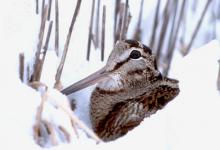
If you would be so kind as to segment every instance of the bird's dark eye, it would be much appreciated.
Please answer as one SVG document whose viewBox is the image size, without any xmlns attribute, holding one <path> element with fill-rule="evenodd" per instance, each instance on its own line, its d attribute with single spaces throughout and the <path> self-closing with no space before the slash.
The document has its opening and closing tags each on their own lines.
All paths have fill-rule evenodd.
<svg viewBox="0 0 220 150">
<path fill-rule="evenodd" d="M 141 57 L 141 52 L 137 50 L 133 50 L 130 54 L 130 58 L 133 59 L 137 59 Z"/>
</svg>

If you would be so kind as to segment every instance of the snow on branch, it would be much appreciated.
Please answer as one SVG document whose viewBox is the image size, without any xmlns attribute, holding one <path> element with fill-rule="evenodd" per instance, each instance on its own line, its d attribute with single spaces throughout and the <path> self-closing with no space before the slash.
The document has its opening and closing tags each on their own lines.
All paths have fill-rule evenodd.
<svg viewBox="0 0 220 150">
<path fill-rule="evenodd" d="M 68 100 L 63 98 L 57 98 L 58 96 L 55 91 L 48 91 L 48 87 L 44 84 L 40 82 L 31 82 L 29 85 L 33 88 L 39 91 L 40 89 L 41 93 L 41 102 L 39 106 L 38 107 L 36 115 L 35 123 L 33 127 L 33 132 L 36 143 L 43 147 L 47 147 L 51 145 L 53 146 L 57 145 L 60 141 L 67 142 L 69 143 L 73 137 L 72 133 L 74 132 L 76 137 L 79 137 L 77 131 L 76 126 L 82 129 L 93 139 L 98 143 L 102 140 L 91 130 L 73 113 L 70 107 Z M 68 116 L 69 120 L 69 125 L 71 125 L 71 130 L 67 128 L 63 125 L 62 124 L 58 124 L 52 120 L 48 120 L 48 118 L 43 118 L 43 115 L 44 111 L 51 109 L 50 106 L 53 109 L 59 113 L 64 113 Z M 57 116 L 55 115 L 50 115 L 55 117 Z M 57 136 L 61 134 L 62 136 Z M 57 92 L 57 94 L 61 94 L 59 93 Z"/>
</svg>

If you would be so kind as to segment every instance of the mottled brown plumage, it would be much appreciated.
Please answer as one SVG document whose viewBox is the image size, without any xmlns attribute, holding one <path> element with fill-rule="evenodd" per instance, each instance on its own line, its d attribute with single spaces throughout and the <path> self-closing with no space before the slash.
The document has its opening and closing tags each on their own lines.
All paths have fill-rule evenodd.
<svg viewBox="0 0 220 150">
<path fill-rule="evenodd" d="M 93 92 L 91 98 L 91 103 L 90 107 L 91 119 L 94 131 L 105 141 L 113 140 L 126 134 L 130 130 L 139 125 L 142 120 L 146 117 L 148 117 L 153 114 L 158 110 L 162 108 L 179 93 L 178 81 L 164 77 L 160 73 L 157 69 L 155 57 L 152 54 L 151 50 L 147 47 L 136 41 L 127 40 L 127 41 L 117 43 L 107 63 L 107 68 L 106 68 L 112 77 L 109 80 L 99 83 Z M 130 54 L 133 50 L 137 50 L 141 52 L 141 57 L 137 59 L 131 59 Z"/>
<path fill-rule="evenodd" d="M 166 104 L 177 96 L 179 92 L 178 82 L 179 81 L 162 76 L 158 70 L 156 60 L 149 48 L 137 41 L 129 40 L 117 42 L 109 58 L 105 67 L 91 76 L 80 81 L 62 91 L 63 93 L 68 94 L 81 89 L 91 84 L 98 83 L 98 84 L 92 93 L 90 107 L 90 116 L 93 129 L 97 134 L 101 138 L 105 141 L 109 141 L 114 140 L 126 134 L 130 130 L 137 126 L 146 117 L 148 117 L 153 114 L 158 110 L 163 108 Z"/>
</svg>

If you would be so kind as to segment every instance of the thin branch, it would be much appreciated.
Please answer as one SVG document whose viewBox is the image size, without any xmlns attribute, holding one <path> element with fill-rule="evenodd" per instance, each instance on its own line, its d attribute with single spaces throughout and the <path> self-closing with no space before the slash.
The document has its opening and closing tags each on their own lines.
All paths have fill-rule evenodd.
<svg viewBox="0 0 220 150">
<path fill-rule="evenodd" d="M 55 0 L 55 51 L 57 55 L 58 57 L 59 55 L 59 7 L 58 0 Z"/>
<path fill-rule="evenodd" d="M 184 14 L 186 6 L 186 0 L 183 0 L 181 7 L 180 14 L 178 19 L 177 24 L 175 28 L 172 42 L 170 45 L 169 51 L 170 49 L 170 51 L 174 49 L 175 47 L 175 46 L 177 39 L 179 31 L 180 26 L 182 21 L 183 21 L 184 17 Z M 168 57 L 170 57 L 169 55 Z"/>
<path fill-rule="evenodd" d="M 125 28 L 125 32 L 127 35 L 128 30 L 131 20 L 132 17 L 130 12 L 128 12 L 127 21 L 127 23 Z"/>
<path fill-rule="evenodd" d="M 38 76 L 39 80 L 38 80 L 39 82 L 42 72 L 43 65 L 46 57 L 46 55 L 48 48 L 50 37 L 53 24 L 53 21 L 50 21 L 50 22 L 47 35 L 45 45 L 43 49 L 44 49 L 43 54 L 42 52 L 42 57 L 39 62 L 38 72 Z"/>
<path fill-rule="evenodd" d="M 20 53 L 19 56 L 19 76 L 22 82 L 24 82 L 24 53 Z"/>
<path fill-rule="evenodd" d="M 75 10 L 71 23 L 67 37 L 64 49 L 60 63 L 58 67 L 57 72 L 55 78 L 56 81 L 55 86 L 59 84 L 60 82 L 60 80 L 62 72 L 66 57 L 68 50 L 68 48 L 72 32 L 77 16 L 80 8 L 81 2 L 81 0 L 78 0 L 76 6 Z"/>
<path fill-rule="evenodd" d="M 33 81 L 39 81 L 40 79 L 40 61 L 41 61 L 40 57 L 42 46 L 43 40 L 45 29 L 46 20 L 48 13 L 48 6 L 46 5 L 44 9 L 43 18 L 41 22 L 41 25 L 39 35 L 39 41 L 37 46 L 37 50 L 35 54 L 35 58 L 34 69 L 33 75 L 32 78 L 33 76 Z"/>
<path fill-rule="evenodd" d="M 126 0 L 125 7 L 123 15 L 122 24 L 122 26 L 120 34 L 120 40 L 122 40 L 126 38 L 126 28 L 128 17 L 129 2 L 130 1 Z"/>
<path fill-rule="evenodd" d="M 99 44 L 99 20 L 100 16 L 99 18 L 100 14 L 100 0 L 98 0 L 97 3 L 96 17 L 96 21 L 94 22 L 96 22 L 95 31 L 95 37 L 94 42 L 95 48 L 98 48 Z"/>
<path fill-rule="evenodd" d="M 125 4 L 123 3 L 120 4 L 119 15 L 116 30 L 115 39 L 116 41 L 115 42 L 121 39 L 122 26 L 123 18 L 123 13 L 125 8 Z"/>
<path fill-rule="evenodd" d="M 35 140 L 39 145 L 45 147 L 48 142 L 48 138 L 52 144 L 52 145 L 56 145 L 58 144 L 58 140 L 56 136 L 56 132 L 57 130 L 56 125 L 53 124 L 48 121 L 42 119 L 42 115 L 44 110 L 46 100 L 47 101 L 55 101 L 55 108 L 56 107 L 62 106 L 66 108 L 67 110 L 69 105 L 66 106 L 67 103 L 57 103 L 60 101 L 56 101 L 51 97 L 50 96 L 47 91 L 48 88 L 43 83 L 37 82 L 33 82 L 29 84 L 32 88 L 37 89 L 41 88 L 39 87 L 44 87 L 45 89 L 42 93 L 41 98 L 41 102 L 37 110 L 35 124 L 33 128 L 34 132 L 34 138 Z M 59 131 L 57 131 L 63 134 L 66 141 L 69 142 L 70 142 L 71 136 L 71 134 L 63 127 L 59 125 L 58 127 Z M 71 116 L 70 118 L 70 119 L 71 124 L 74 120 L 71 119 Z M 75 132 L 75 128 L 73 125 L 73 129 Z M 52 102 L 53 103 L 54 105 L 54 102 Z M 50 100 L 51 99 L 53 100 Z"/>
<path fill-rule="evenodd" d="M 43 21 L 44 14 L 45 2 L 45 0 L 42 0 L 41 13 L 41 17 Z"/>
<path fill-rule="evenodd" d="M 220 1 L 218 1 L 217 14 L 217 18 L 220 19 L 220 10 L 219 12 L 220 8 Z"/>
<path fill-rule="evenodd" d="M 140 4 L 140 8 L 138 22 L 137 27 L 140 29 L 142 17 L 143 11 L 144 0 L 142 0 Z"/>
<path fill-rule="evenodd" d="M 53 25 L 53 21 L 50 21 L 50 22 L 47 35 L 45 45 L 43 49 L 46 51 L 48 48 L 50 38 L 51 32 Z"/>
<path fill-rule="evenodd" d="M 53 24 L 53 21 L 50 21 L 50 22 L 47 35 L 45 45 L 43 49 L 44 49 L 43 54 L 42 52 L 42 57 L 39 62 L 38 67 L 39 65 L 38 70 L 38 76 L 39 80 L 38 80 L 39 82 L 42 72 L 43 65 L 46 57 L 46 55 L 48 48 L 50 37 Z"/>
<path fill-rule="evenodd" d="M 77 138 L 79 138 L 79 134 L 76 128 L 76 125 L 74 120 L 71 120 L 71 123 L 75 134 Z M 71 107 L 71 109 L 72 109 L 72 108 Z"/>
<path fill-rule="evenodd" d="M 93 0 L 92 5 L 91 14 L 90 18 L 89 33 L 88 37 L 87 50 L 87 55 L 86 59 L 89 61 L 90 54 L 91 48 L 92 35 L 93 23 L 94 17 L 93 19 L 94 15 L 95 1 L 96 0 Z"/>
<path fill-rule="evenodd" d="M 60 126 L 58 127 L 60 131 L 64 134 L 65 138 L 67 141 L 68 142 L 72 141 L 71 140 L 70 132 L 69 134 L 68 131 L 62 126 Z"/>
<path fill-rule="evenodd" d="M 39 12 L 39 0 L 36 0 L 36 14 L 40 13 Z"/>
<path fill-rule="evenodd" d="M 174 38 L 174 34 L 178 34 L 175 32 L 174 32 L 176 21 L 176 17 L 178 5 L 178 1 L 174 1 L 174 3 L 173 8 L 174 6 L 173 10 L 174 9 L 173 16 L 172 20 L 173 18 L 170 32 L 170 36 L 169 37 L 167 50 L 169 51 L 171 48 L 172 42 L 175 42 L 172 40 L 177 40 L 175 39 Z"/>
<path fill-rule="evenodd" d="M 27 70 L 26 81 L 30 82 L 29 81 L 31 82 L 30 77 L 31 79 L 30 74 L 31 76 L 30 69 L 30 65 L 27 65 L 27 69 L 26 67 Z"/>
<path fill-rule="evenodd" d="M 194 41 L 199 30 L 205 15 L 208 9 L 208 7 L 210 3 L 212 0 L 207 0 L 205 7 L 203 10 L 201 17 L 200 17 L 198 22 L 192 35 L 191 39 L 189 43 L 184 51 L 182 51 L 182 53 L 184 56 L 188 54 L 190 49 L 191 49 L 191 47 Z"/>
<path fill-rule="evenodd" d="M 163 19 L 163 21 L 159 37 L 159 40 L 157 45 L 156 56 L 156 57 L 158 61 L 161 55 L 162 50 L 164 41 L 168 27 L 170 16 L 170 1 L 172 0 L 167 0 L 167 1 L 163 14 L 164 14 Z"/>
<path fill-rule="evenodd" d="M 174 31 L 173 32 L 174 34 L 172 40 L 169 45 L 167 54 L 166 59 L 167 62 L 166 67 L 164 71 L 164 75 L 168 75 L 168 72 L 170 68 L 171 60 L 172 62 L 173 52 L 174 52 L 177 39 L 179 31 L 180 25 L 182 21 L 184 16 L 184 12 L 186 5 L 186 0 L 183 0 L 181 7 L 180 14 L 178 19 L 177 24 Z"/>
<path fill-rule="evenodd" d="M 155 14 L 154 19 L 153 27 L 151 37 L 150 44 L 149 44 L 151 48 L 153 48 L 155 40 L 156 34 L 156 32 L 158 24 L 159 18 L 158 20 L 159 15 L 160 5 L 161 0 L 158 0 L 157 2 Z"/>
<path fill-rule="evenodd" d="M 42 120 L 42 122 L 45 126 L 47 129 L 48 134 L 49 132 L 49 136 L 51 140 L 50 140 L 53 146 L 58 145 L 58 141 L 56 137 L 56 131 L 53 126 L 53 124 L 48 121 L 44 120 Z"/>
<path fill-rule="evenodd" d="M 58 102 L 60 101 L 58 100 L 54 97 L 50 97 L 51 96 L 47 94 L 47 96 L 50 98 L 47 100 L 50 100 L 54 105 L 54 103 L 65 112 L 67 113 L 67 114 L 74 123 L 76 124 L 82 129 L 92 138 L 98 143 L 101 142 L 101 139 L 91 130 L 75 115 L 74 114 L 71 109 L 62 103 Z"/>
<path fill-rule="evenodd" d="M 50 20 L 51 12 L 52 0 L 49 0 L 49 4 L 48 5 L 49 7 L 47 19 L 49 21 Z"/>
<path fill-rule="evenodd" d="M 102 23 L 102 31 L 101 46 L 101 61 L 104 61 L 104 57 L 105 43 L 105 27 L 106 13 L 106 7 L 104 4 L 103 8 Z"/>
<path fill-rule="evenodd" d="M 35 124 L 33 128 L 34 132 L 34 139 L 35 139 L 37 144 L 41 145 L 40 138 L 40 132 L 41 132 L 40 128 L 42 120 L 42 116 L 45 100 L 46 102 L 47 96 L 44 94 L 43 93 L 40 105 L 37 110 L 36 119 L 36 120 Z"/>
<path fill-rule="evenodd" d="M 188 0 L 186 0 L 185 5 L 185 6 L 182 18 L 181 30 L 179 42 L 180 46 L 180 50 L 181 52 L 184 48 L 185 50 L 186 44 L 185 45 L 186 41 L 185 43 L 186 28 L 187 28 L 186 25 L 188 20 L 187 19 L 187 14 L 184 12 L 187 12 L 187 3 L 188 5 L 187 1 Z"/>
<path fill-rule="evenodd" d="M 112 44 L 115 44 L 117 40 L 117 30 L 118 18 L 118 14 L 120 10 L 121 2 L 121 0 L 115 0 L 114 16 L 114 30 L 113 37 L 114 35 L 113 39 L 114 37 L 114 43 Z"/>
<path fill-rule="evenodd" d="M 134 35 L 134 39 L 140 41 L 141 39 L 141 25 L 143 10 L 143 6 L 144 0 L 141 0 L 139 12 L 138 22 L 136 27 Z"/>
<path fill-rule="evenodd" d="M 220 60 L 218 60 L 219 66 L 218 74 L 217 81 L 217 88 L 220 93 Z"/>
<path fill-rule="evenodd" d="M 212 4 L 211 19 L 213 21 L 211 21 L 213 25 L 212 28 L 212 39 L 216 39 L 217 34 L 216 29 L 217 29 L 216 26 L 217 20 L 217 16 L 215 8 L 217 7 L 214 7 L 218 4 L 217 1 L 214 1 Z"/>
</svg>

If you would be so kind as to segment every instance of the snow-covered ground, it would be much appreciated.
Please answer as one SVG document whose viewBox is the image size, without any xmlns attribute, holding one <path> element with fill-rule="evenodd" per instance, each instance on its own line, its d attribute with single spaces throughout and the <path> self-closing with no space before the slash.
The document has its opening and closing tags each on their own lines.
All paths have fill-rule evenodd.
<svg viewBox="0 0 220 150">
<path fill-rule="evenodd" d="M 86 136 L 83 131 L 79 130 L 80 136 L 78 140 L 73 134 L 71 143 L 61 143 L 57 146 L 51 147 L 48 149 L 81 149 L 85 148 L 92 149 L 103 149 L 124 148 L 128 149 L 143 148 L 154 150 L 160 150 L 205 149 L 219 150 L 220 128 L 220 100 L 220 96 L 217 90 L 217 77 L 219 66 L 218 61 L 220 58 L 220 45 L 218 41 L 213 41 L 199 48 L 194 49 L 184 58 L 176 51 L 171 69 L 170 76 L 179 80 L 180 90 L 180 95 L 174 100 L 168 104 L 165 108 L 149 118 L 146 118 L 140 125 L 123 137 L 113 142 L 97 144 Z M 40 94 L 21 82 L 18 77 L 18 53 L 24 50 L 25 54 L 26 62 L 30 62 L 33 57 L 33 48 L 36 44 L 39 26 L 39 19 L 34 12 L 35 3 L 27 0 L 19 1 L 14 0 L 10 1 L 6 1 L 0 7 L 1 12 L 0 37 L 0 44 L 1 52 L 0 66 L 2 69 L 0 77 L 0 98 L 0 116 L 1 120 L 0 125 L 0 149 L 10 150 L 15 149 L 29 149 L 38 150 L 43 149 L 35 143 L 33 137 L 33 126 L 37 109 L 40 103 Z M 78 30 L 73 32 L 73 36 L 71 42 L 69 51 L 62 78 L 63 85 L 66 86 L 82 78 L 104 66 L 105 62 L 100 62 L 100 51 L 92 51 L 90 63 L 85 61 L 87 42 L 87 37 L 89 13 L 81 13 L 75 27 Z M 59 60 L 52 49 L 53 47 L 53 42 L 51 42 L 46 60 L 42 77 L 42 81 L 48 85 L 51 95 L 58 97 L 65 102 L 66 98 L 53 89 L 54 77 Z M 72 95 L 77 101 L 77 108 L 75 113 L 87 124 L 89 124 L 87 107 L 90 93 L 93 87 L 89 87 Z M 61 42 L 60 47 L 63 47 L 66 35 L 75 4 L 71 5 L 72 1 L 68 0 L 64 0 L 60 7 L 62 16 L 61 19 Z M 67 116 L 61 110 L 57 110 L 48 104 L 45 109 L 44 118 L 53 122 L 58 125 L 68 126 L 69 124 Z M 91 1 L 84 1 L 81 12 L 90 12 Z M 105 47 L 111 47 L 112 41 L 110 41 Z M 106 53 L 106 57 L 110 53 L 110 49 Z M 67 12 L 63 15 L 65 8 Z M 110 1 L 105 3 L 110 5 Z M 81 26 L 82 21 L 85 26 Z M 85 44 L 76 44 L 81 42 Z M 109 31 L 112 30 L 109 26 Z"/>
</svg>

